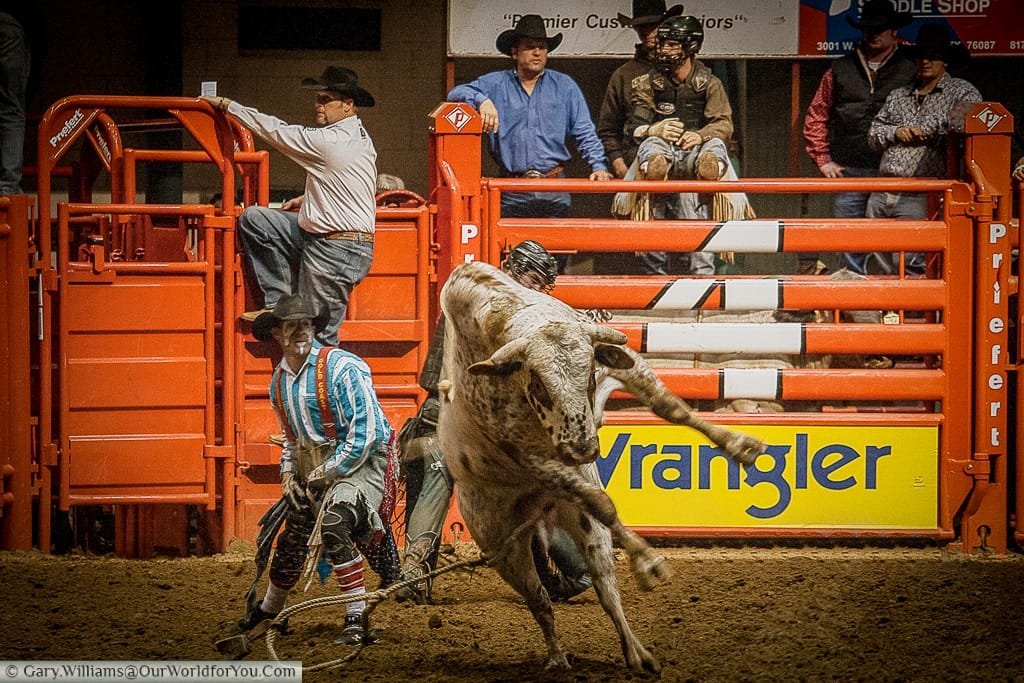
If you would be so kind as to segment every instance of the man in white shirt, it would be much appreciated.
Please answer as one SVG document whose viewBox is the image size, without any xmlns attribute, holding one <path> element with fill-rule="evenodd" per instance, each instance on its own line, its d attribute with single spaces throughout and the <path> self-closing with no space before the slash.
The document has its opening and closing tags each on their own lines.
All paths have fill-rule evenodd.
<svg viewBox="0 0 1024 683">
<path fill-rule="evenodd" d="M 317 339 L 328 346 L 338 344 L 338 328 L 345 315 L 352 288 L 364 279 L 372 263 L 375 222 L 376 150 L 358 115 L 358 107 L 374 107 L 374 97 L 359 86 L 356 73 L 344 67 L 327 67 L 319 79 L 305 78 L 300 87 L 315 91 L 314 106 L 318 128 L 292 124 L 221 97 L 203 97 L 215 107 L 234 116 L 252 132 L 306 170 L 305 194 L 287 201 L 280 210 L 257 206 L 247 207 L 239 218 L 238 226 L 246 258 L 262 294 L 264 310 L 245 313 L 242 318 L 252 320 L 287 295 L 298 294 L 319 309 L 329 310 L 330 319 Z"/>
</svg>

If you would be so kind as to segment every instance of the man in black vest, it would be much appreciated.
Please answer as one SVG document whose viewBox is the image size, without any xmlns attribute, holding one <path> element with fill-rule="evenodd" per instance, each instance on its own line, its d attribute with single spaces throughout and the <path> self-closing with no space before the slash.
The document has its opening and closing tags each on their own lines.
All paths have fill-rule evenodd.
<svg viewBox="0 0 1024 683">
<path fill-rule="evenodd" d="M 877 176 L 881 153 L 867 146 L 867 133 L 872 120 L 881 108 L 890 92 L 912 82 L 917 67 L 897 46 L 897 30 L 911 23 L 912 17 L 909 12 L 897 12 L 890 0 L 868 0 L 863 6 L 859 20 L 847 15 L 847 21 L 862 32 L 862 39 L 853 53 L 835 60 L 823 77 L 806 113 L 804 131 L 807 152 L 826 178 Z M 849 192 L 836 195 L 834 212 L 836 217 L 864 218 L 869 193 Z M 824 267 L 814 254 L 803 254 L 800 260 L 800 271 L 806 274 L 823 273 Z M 865 256 L 861 254 L 844 254 L 844 265 L 857 273 L 865 273 Z"/>
</svg>

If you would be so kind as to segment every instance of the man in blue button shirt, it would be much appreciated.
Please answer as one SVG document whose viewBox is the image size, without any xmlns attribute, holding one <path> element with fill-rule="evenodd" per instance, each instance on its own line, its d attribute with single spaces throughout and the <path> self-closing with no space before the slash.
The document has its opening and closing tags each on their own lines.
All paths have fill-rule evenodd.
<svg viewBox="0 0 1024 683">
<path fill-rule="evenodd" d="M 564 166 L 571 157 L 565 138 L 572 136 L 580 153 L 591 167 L 590 180 L 611 180 L 606 156 L 582 93 L 577 84 L 566 74 L 546 68 L 548 54 L 561 43 L 562 33 L 548 38 L 542 17 L 534 13 L 523 16 L 512 29 L 501 32 L 496 41 L 496 49 L 514 59 L 514 68 L 485 74 L 470 83 L 457 86 L 448 93 L 448 101 L 469 103 L 481 114 L 484 132 L 490 134 L 491 152 L 506 177 L 550 178 L 564 177 Z M 570 209 L 570 196 L 566 193 L 503 193 L 501 209 L 502 217 L 568 217 Z"/>
</svg>

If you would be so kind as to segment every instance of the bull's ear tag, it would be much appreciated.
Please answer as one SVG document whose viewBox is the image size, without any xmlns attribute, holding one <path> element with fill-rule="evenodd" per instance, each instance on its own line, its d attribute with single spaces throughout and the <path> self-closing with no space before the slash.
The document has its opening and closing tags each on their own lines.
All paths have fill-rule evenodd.
<svg viewBox="0 0 1024 683">
<path fill-rule="evenodd" d="M 894 324 L 899 324 L 900 320 L 899 315 L 896 311 L 888 311 L 883 315 L 882 320 L 883 324 L 893 325 Z"/>
</svg>

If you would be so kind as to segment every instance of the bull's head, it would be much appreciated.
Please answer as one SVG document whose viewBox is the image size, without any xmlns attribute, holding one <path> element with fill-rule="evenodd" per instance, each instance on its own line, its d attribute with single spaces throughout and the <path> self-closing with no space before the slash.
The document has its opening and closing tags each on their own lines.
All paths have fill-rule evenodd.
<svg viewBox="0 0 1024 683">
<path fill-rule="evenodd" d="M 621 348 L 627 341 L 625 335 L 613 329 L 589 323 L 550 322 L 531 335 L 515 339 L 496 350 L 489 359 L 472 364 L 468 369 L 471 374 L 505 378 L 516 383 L 548 434 L 560 460 L 573 465 L 594 461 L 600 453 L 593 407 L 596 388 L 595 371 L 599 365 L 628 370 L 635 361 Z"/>
</svg>

